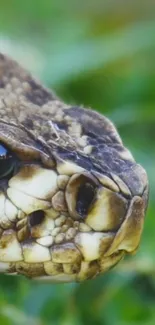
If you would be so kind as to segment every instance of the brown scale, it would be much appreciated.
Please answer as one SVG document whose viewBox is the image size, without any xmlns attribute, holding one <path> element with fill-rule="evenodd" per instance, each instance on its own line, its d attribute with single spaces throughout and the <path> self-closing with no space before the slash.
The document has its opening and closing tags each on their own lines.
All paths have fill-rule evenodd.
<svg viewBox="0 0 155 325">
<path fill-rule="evenodd" d="M 18 207 L 18 213 L 14 223 L 1 216 L 1 226 L 7 230 L 0 229 L 0 267 L 5 273 L 22 274 L 31 278 L 48 278 L 52 281 L 83 281 L 94 277 L 101 272 L 106 272 L 123 258 L 125 254 L 134 252 L 138 247 L 142 231 L 148 200 L 148 183 L 147 176 L 143 168 L 135 162 L 129 150 L 125 148 L 113 124 L 105 117 L 89 109 L 67 105 L 58 99 L 55 94 L 45 88 L 26 71 L 15 62 L 2 54 L 0 54 L 0 142 L 9 149 L 18 158 L 18 178 L 15 182 L 14 194 L 10 194 L 9 179 L 5 183 L 5 190 L 9 200 Z M 16 189 L 17 183 L 24 184 L 24 179 L 30 182 L 36 177 L 37 168 L 52 170 L 56 180 L 56 186 L 51 188 L 52 193 L 42 198 L 37 198 L 26 194 L 24 189 L 20 190 Z M 16 190 L 22 201 L 17 203 Z M 26 199 L 32 202 L 25 206 Z M 36 167 L 30 169 L 26 166 L 32 165 Z M 24 165 L 23 174 L 19 172 Z M 3 184 L 0 180 L 3 192 Z M 35 204 L 40 208 L 34 208 Z"/>
</svg>

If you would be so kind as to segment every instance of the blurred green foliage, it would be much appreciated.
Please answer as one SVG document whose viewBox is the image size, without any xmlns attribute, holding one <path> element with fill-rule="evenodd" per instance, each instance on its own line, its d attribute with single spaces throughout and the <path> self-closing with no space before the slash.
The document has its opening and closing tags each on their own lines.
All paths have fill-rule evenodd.
<svg viewBox="0 0 155 325">
<path fill-rule="evenodd" d="M 87 107 L 92 107 L 111 118 L 115 123 L 126 145 L 133 153 L 137 161 L 145 167 L 149 176 L 151 190 L 150 201 L 141 246 L 136 256 L 128 258 L 112 271 L 94 280 L 79 284 L 62 284 L 56 285 L 35 283 L 21 277 L 0 276 L 0 323 L 4 325 L 45 325 L 49 324 L 72 325 L 92 324 L 99 325 L 103 324 L 110 325 L 155 325 L 155 223 L 154 219 L 155 199 L 155 174 L 154 170 L 155 162 L 155 38 L 155 2 L 151 0 L 81 0 L 77 1 L 73 0 L 25 0 L 0 0 L 0 50 L 14 57 L 40 78 L 49 87 L 53 88 L 66 102 L 74 104 L 82 104 Z"/>
</svg>

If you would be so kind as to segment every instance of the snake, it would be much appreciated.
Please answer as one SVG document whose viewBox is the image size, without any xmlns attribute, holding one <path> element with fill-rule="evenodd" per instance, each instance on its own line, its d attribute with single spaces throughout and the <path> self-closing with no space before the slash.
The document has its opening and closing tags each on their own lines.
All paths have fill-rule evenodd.
<svg viewBox="0 0 155 325">
<path fill-rule="evenodd" d="M 107 272 L 127 255 L 135 253 L 138 249 L 143 229 L 144 221 L 148 203 L 149 189 L 147 173 L 143 167 L 136 162 L 129 149 L 125 147 L 115 126 L 109 119 L 91 108 L 66 104 L 53 92 L 44 86 L 24 68 L 10 57 L 1 53 L 0 58 L 0 273 L 25 276 L 31 279 L 49 281 L 54 283 L 79 282 L 94 278 L 99 274 Z"/>
</svg>

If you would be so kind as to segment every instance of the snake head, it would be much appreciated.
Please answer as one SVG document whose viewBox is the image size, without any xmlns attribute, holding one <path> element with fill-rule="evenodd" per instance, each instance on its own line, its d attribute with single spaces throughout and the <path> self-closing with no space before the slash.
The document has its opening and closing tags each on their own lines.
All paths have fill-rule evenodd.
<svg viewBox="0 0 155 325">
<path fill-rule="evenodd" d="M 99 274 L 107 271 L 120 261 L 125 255 L 135 252 L 138 248 L 143 228 L 148 199 L 148 182 L 146 172 L 140 165 L 136 163 L 129 150 L 125 148 L 119 135 L 112 122 L 105 117 L 91 110 L 67 105 L 62 102 L 52 93 L 41 85 L 28 73 L 16 63 L 5 56 L 0 54 L 0 202 L 0 270 L 5 273 L 22 274 L 30 278 L 50 280 L 54 282 L 81 281 L 92 278 Z"/>
</svg>

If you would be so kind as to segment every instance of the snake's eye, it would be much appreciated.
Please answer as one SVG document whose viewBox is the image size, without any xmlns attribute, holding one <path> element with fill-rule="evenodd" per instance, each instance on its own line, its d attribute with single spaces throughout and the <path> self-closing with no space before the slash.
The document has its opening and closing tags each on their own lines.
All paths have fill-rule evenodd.
<svg viewBox="0 0 155 325">
<path fill-rule="evenodd" d="M 95 179 L 89 175 L 83 174 L 74 174 L 76 175 L 72 176 L 67 186 L 66 191 L 66 199 L 69 211 L 72 217 L 76 219 L 78 219 L 85 218 L 90 210 L 94 201 L 95 201 L 96 193 L 98 185 Z"/>
<path fill-rule="evenodd" d="M 8 178 L 12 173 L 15 166 L 16 159 L 15 158 L 12 152 L 8 149 L 2 144 L 0 144 L 0 179 Z"/>
</svg>

